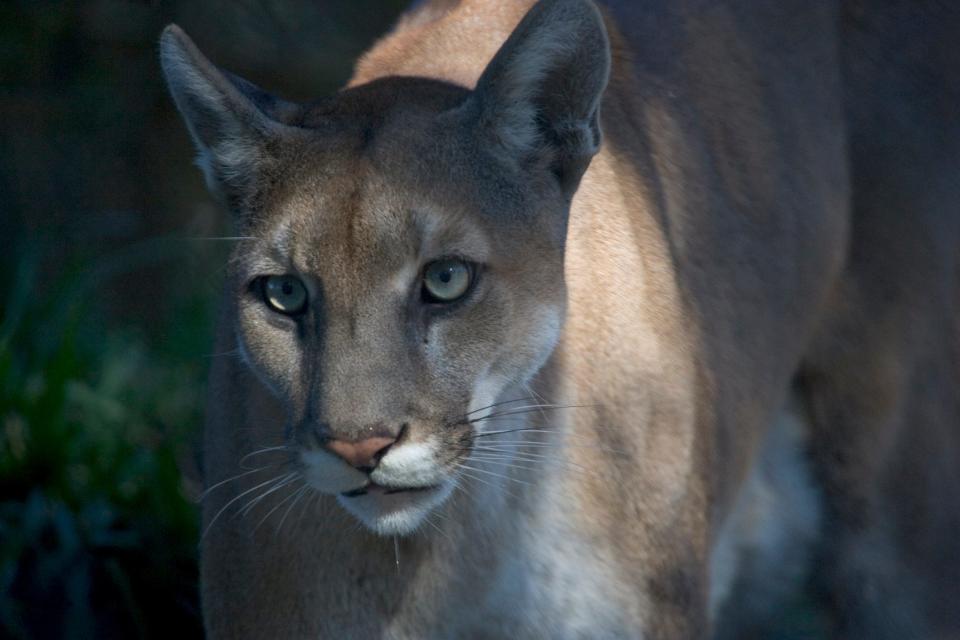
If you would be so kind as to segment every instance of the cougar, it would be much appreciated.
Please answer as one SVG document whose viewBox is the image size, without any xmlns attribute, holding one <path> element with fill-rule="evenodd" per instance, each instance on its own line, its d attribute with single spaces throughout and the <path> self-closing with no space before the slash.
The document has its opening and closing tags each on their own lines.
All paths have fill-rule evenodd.
<svg viewBox="0 0 960 640">
<path fill-rule="evenodd" d="M 237 232 L 219 317 L 215 360 L 205 430 L 201 586 L 205 625 L 211 638 L 746 638 L 775 633 L 792 601 L 811 601 L 826 634 L 840 638 L 960 638 L 960 408 L 957 311 L 960 240 L 960 12 L 949 3 L 921 0 L 743 1 L 431 0 L 416 3 L 358 63 L 346 89 L 311 104 L 290 103 L 212 65 L 176 25 L 162 34 L 161 59 L 168 85 L 196 145 L 205 181 L 231 211 Z"/>
</svg>

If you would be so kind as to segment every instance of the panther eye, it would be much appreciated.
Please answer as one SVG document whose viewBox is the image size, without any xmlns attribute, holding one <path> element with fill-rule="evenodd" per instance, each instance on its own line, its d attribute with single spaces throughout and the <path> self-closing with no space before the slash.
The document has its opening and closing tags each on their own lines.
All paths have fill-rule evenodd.
<svg viewBox="0 0 960 640">
<path fill-rule="evenodd" d="M 437 303 L 449 303 L 463 296 L 470 287 L 472 275 L 470 267 L 465 261 L 453 258 L 446 258 L 429 263 L 424 270 L 423 281 L 423 297 L 425 301 Z"/>
<path fill-rule="evenodd" d="M 281 275 L 279 276 L 266 276 L 263 285 L 263 293 L 265 301 L 273 310 L 289 315 L 296 315 L 305 309 L 307 301 L 307 292 L 303 283 L 293 275 Z"/>
</svg>

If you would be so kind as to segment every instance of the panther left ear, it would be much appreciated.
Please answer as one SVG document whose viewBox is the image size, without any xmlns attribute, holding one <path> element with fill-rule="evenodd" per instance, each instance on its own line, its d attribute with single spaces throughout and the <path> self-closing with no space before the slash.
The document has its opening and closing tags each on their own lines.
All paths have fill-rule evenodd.
<svg viewBox="0 0 960 640">
<path fill-rule="evenodd" d="M 222 195 L 237 213 L 244 208 L 243 203 L 256 192 L 259 175 L 266 170 L 271 161 L 267 141 L 280 135 L 285 128 L 281 120 L 291 117 L 297 106 L 275 98 L 247 81 L 220 70 L 203 55 L 189 37 L 177 25 L 170 25 L 163 32 L 160 42 L 161 64 L 171 93 L 182 115 L 198 151 L 197 163 L 204 173 L 208 187 L 212 192 Z"/>
<path fill-rule="evenodd" d="M 600 102 L 610 74 L 610 51 L 605 27 L 599 11 L 587 0 L 541 0 L 526 15 L 483 72 L 471 99 L 478 110 L 478 121 L 482 135 L 486 135 L 495 152 L 505 158 L 543 160 L 555 174 L 566 197 L 571 199 L 593 155 L 598 151 L 602 139 L 599 120 Z"/>
</svg>

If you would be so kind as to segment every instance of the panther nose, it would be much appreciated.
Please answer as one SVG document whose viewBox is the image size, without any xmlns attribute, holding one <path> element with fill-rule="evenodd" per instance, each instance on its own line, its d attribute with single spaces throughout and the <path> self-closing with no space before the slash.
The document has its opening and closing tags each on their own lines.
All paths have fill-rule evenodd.
<svg viewBox="0 0 960 640">
<path fill-rule="evenodd" d="M 391 437 L 375 436 L 356 441 L 350 441 L 338 439 L 329 439 L 324 445 L 331 451 L 359 470 L 369 473 L 374 469 L 390 447 L 395 443 L 397 438 Z"/>
</svg>

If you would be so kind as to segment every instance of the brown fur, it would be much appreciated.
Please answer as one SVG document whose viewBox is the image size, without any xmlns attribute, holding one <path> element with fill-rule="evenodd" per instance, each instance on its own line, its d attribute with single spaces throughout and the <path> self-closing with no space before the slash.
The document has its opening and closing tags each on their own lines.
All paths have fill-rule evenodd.
<svg viewBox="0 0 960 640">
<path fill-rule="evenodd" d="M 475 377 L 491 367 L 520 374 L 538 399 L 575 407 L 514 418 L 547 429 L 536 446 L 516 443 L 516 467 L 489 466 L 517 482 L 477 475 L 440 507 L 435 525 L 396 540 L 362 529 L 325 495 L 276 531 L 268 511 L 289 493 L 276 491 L 249 517 L 220 516 L 203 541 L 202 581 L 206 627 L 213 638 L 310 637 L 596 637 L 695 638 L 726 629 L 756 629 L 730 605 L 717 620 L 708 611 L 711 553 L 739 492 L 756 464 L 767 432 L 793 389 L 809 419 L 810 464 L 825 503 L 822 542 L 811 580 L 830 609 L 833 633 L 844 638 L 958 637 L 960 584 L 960 461 L 956 319 L 960 191 L 956 171 L 960 142 L 957 10 L 936 2 L 615 2 L 601 7 L 614 61 L 600 112 L 604 143 L 577 186 L 583 151 L 544 151 L 522 166 L 486 150 L 512 141 L 477 142 L 451 112 L 503 87 L 493 81 L 469 92 L 532 3 L 463 0 L 424 4 L 362 58 L 347 91 L 308 108 L 273 102 L 229 83 L 176 31 L 164 37 L 203 71 L 231 115 L 220 119 L 194 107 L 176 55 L 167 72 L 199 146 L 212 158 L 208 174 L 252 239 L 237 246 L 224 300 L 217 352 L 245 346 L 246 361 L 222 358 L 214 367 L 204 451 L 208 486 L 242 472 L 239 461 L 253 450 L 290 441 L 307 448 L 316 420 L 356 435 L 373 424 L 409 423 L 409 438 L 443 437 L 445 464 L 455 470 L 473 427 L 444 421 L 467 410 Z M 403 324 L 382 279 L 414 256 L 430 255 L 423 242 L 457 247 L 489 265 L 483 299 L 446 324 L 434 359 L 419 325 Z M 249 292 L 249 276 L 265 271 L 302 273 L 324 310 L 292 338 Z M 204 505 L 204 527 L 233 499 L 277 473 L 266 469 L 216 488 Z M 566 310 L 562 333 L 541 369 L 540 325 L 552 309 Z M 227 166 L 214 145 L 239 127 L 252 143 Z M 562 0 L 541 4 L 543 16 L 592 15 L 581 1 Z M 594 45 L 583 62 L 586 85 L 604 62 Z M 557 163 L 562 186 L 553 186 L 544 167 Z M 498 395 L 508 400 L 525 387 L 507 386 Z M 429 242 L 418 228 L 440 225 Z"/>
</svg>

